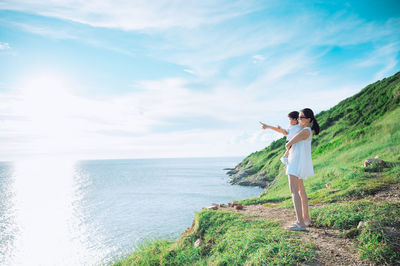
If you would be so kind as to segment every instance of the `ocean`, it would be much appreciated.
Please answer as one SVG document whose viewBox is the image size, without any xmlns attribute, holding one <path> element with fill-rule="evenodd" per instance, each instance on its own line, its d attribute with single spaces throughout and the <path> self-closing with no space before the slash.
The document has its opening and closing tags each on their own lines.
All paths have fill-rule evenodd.
<svg viewBox="0 0 400 266">
<path fill-rule="evenodd" d="M 60 160 L 56 158 L 44 160 L 30 160 L 18 162 L 0 162 L 0 265 L 108 265 L 117 259 L 129 254 L 139 245 L 149 240 L 160 239 L 177 239 L 184 230 L 192 225 L 194 214 L 212 203 L 226 203 L 259 195 L 264 190 L 257 187 L 247 187 L 228 184 L 229 179 L 224 168 L 234 168 L 244 157 L 228 157 L 221 158 L 132 159 L 77 161 Z"/>
</svg>

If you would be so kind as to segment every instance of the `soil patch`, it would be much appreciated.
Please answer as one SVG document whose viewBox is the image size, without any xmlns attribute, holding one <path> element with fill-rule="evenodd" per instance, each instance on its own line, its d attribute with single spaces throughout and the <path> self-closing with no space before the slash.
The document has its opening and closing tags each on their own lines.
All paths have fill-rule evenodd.
<svg viewBox="0 0 400 266">
<path fill-rule="evenodd" d="M 315 249 L 316 259 L 311 265 L 372 265 L 363 261 L 359 258 L 358 251 L 351 240 L 340 236 L 341 231 L 327 228 L 317 228 L 312 226 L 307 227 L 307 231 L 301 231 L 294 235 L 295 237 L 308 243 L 312 243 Z M 278 221 L 281 226 L 284 227 L 289 225 L 296 220 L 295 213 L 293 209 L 276 208 L 264 206 L 262 204 L 243 206 L 243 210 L 238 210 L 233 207 L 219 207 L 220 210 L 224 210 L 253 215 L 253 217 L 249 217 L 249 219 L 266 219 Z M 324 206 L 321 204 L 310 204 L 309 208 Z"/>
<path fill-rule="evenodd" d="M 395 202 L 399 203 L 400 201 L 400 183 L 398 184 L 394 184 L 378 192 L 372 197 L 374 201 L 383 202 L 383 201 L 388 202 Z"/>
</svg>

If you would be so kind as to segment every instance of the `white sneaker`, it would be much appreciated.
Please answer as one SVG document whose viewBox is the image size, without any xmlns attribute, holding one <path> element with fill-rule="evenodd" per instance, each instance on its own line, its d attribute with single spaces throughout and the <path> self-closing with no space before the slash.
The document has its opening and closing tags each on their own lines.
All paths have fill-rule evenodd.
<svg viewBox="0 0 400 266">
<path fill-rule="evenodd" d="M 280 159 L 283 164 L 288 165 L 288 157 L 284 156 L 283 155 Z"/>
</svg>

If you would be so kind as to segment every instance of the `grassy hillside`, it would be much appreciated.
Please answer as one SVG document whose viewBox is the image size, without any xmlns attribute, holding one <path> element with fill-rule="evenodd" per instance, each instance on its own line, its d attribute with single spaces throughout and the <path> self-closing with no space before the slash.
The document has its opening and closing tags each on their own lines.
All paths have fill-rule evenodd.
<svg viewBox="0 0 400 266">
<path fill-rule="evenodd" d="M 313 162 L 315 175 L 304 182 L 312 206 L 310 211 L 312 222 L 315 227 L 340 229 L 344 237 L 352 239 L 359 252 L 359 258 L 371 263 L 400 264 L 400 202 L 377 202 L 374 198 L 374 194 L 400 182 L 400 72 L 393 76 L 382 80 L 368 86 L 359 93 L 341 102 L 329 110 L 319 113 L 317 117 L 322 129 L 320 135 L 313 138 Z M 315 255 L 312 244 L 303 242 L 296 236 L 301 233 L 285 231 L 275 222 L 264 220 L 255 220 L 243 215 L 219 210 L 203 210 L 196 213 L 193 226 L 176 241 L 160 240 L 141 245 L 130 257 L 116 263 L 116 265 L 248 265 L 312 263 Z M 284 152 L 284 139 L 279 139 L 261 151 L 251 154 L 240 163 L 238 167 L 252 169 L 258 173 L 263 172 L 276 182 L 258 197 L 241 201 L 244 205 L 263 204 L 277 208 L 293 208 L 284 166 L 278 161 Z M 363 160 L 377 156 L 388 162 L 387 167 L 376 164 L 369 168 L 362 167 Z M 194 243 L 200 238 L 205 242 L 197 248 Z M 365 226 L 357 229 L 360 220 L 365 222 Z"/>
<path fill-rule="evenodd" d="M 129 257 L 121 261 L 115 263 L 115 265 L 244 265 L 283 264 L 292 265 L 299 261 L 311 261 L 313 257 L 311 245 L 304 245 L 289 232 L 281 228 L 277 222 L 262 220 L 253 220 L 244 218 L 243 215 L 231 212 L 210 210 L 196 213 L 193 225 L 191 229 L 184 233 L 178 241 L 160 240 L 152 242 L 144 243 Z M 193 244 L 200 238 L 205 242 L 198 247 Z"/>
<path fill-rule="evenodd" d="M 313 138 L 313 160 L 324 154 L 329 154 L 334 149 L 348 141 L 359 138 L 363 138 L 366 142 L 368 140 L 362 136 L 367 132 L 369 126 L 375 121 L 379 120 L 388 112 L 397 108 L 400 103 L 400 71 L 397 74 L 369 85 L 357 94 L 344 100 L 330 109 L 315 115 L 321 127 L 321 133 Z M 251 154 L 240 163 L 237 167 L 242 169 L 249 168 L 254 170 L 255 174 L 260 173 L 266 173 L 270 181 L 274 180 L 282 172 L 282 165 L 279 159 L 284 152 L 285 138 L 281 138 L 262 150 Z M 366 156 L 372 156 L 375 151 L 371 150 L 372 154 L 362 154 Z"/>
<path fill-rule="evenodd" d="M 313 138 L 312 154 L 315 176 L 304 181 L 306 187 L 312 202 L 331 202 L 364 195 L 370 195 L 398 180 L 398 166 L 396 166 L 400 159 L 400 132 L 399 128 L 400 122 L 400 72 L 393 76 L 382 80 L 368 86 L 359 93 L 341 102 L 330 110 L 321 112 L 316 116 L 321 126 L 321 133 Z M 242 201 L 244 204 L 268 202 L 283 202 L 282 206 L 290 206 L 291 198 L 284 166 L 278 161 L 284 150 L 284 139 L 280 139 L 265 149 L 249 156 L 241 163 L 247 167 L 259 167 L 264 164 L 259 171 L 271 171 L 277 182 L 259 197 Z M 389 166 L 393 166 L 393 170 L 381 169 L 386 171 L 378 176 L 362 166 L 365 159 L 377 156 L 382 159 L 389 162 Z M 330 187 L 326 187 L 327 183 L 331 183 Z"/>
</svg>

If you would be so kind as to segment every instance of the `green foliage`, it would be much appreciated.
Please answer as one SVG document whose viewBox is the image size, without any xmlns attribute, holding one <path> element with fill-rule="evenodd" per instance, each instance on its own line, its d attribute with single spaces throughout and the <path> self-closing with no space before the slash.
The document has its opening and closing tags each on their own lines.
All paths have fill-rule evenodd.
<svg viewBox="0 0 400 266">
<path fill-rule="evenodd" d="M 387 264 L 400 264 L 400 225 L 399 220 L 400 214 L 399 203 L 374 204 L 368 201 L 353 201 L 361 199 L 372 199 L 373 195 L 400 181 L 400 132 L 398 128 L 400 124 L 400 72 L 395 75 L 377 82 L 366 87 L 359 93 L 341 102 L 329 110 L 319 113 L 317 117 L 322 130 L 319 135 L 313 137 L 312 153 L 315 176 L 304 181 L 310 203 L 329 203 L 326 207 L 318 209 L 312 208 L 311 215 L 315 225 L 340 229 L 344 236 L 354 239 L 359 247 L 361 258 L 369 260 L 374 263 Z M 258 197 L 242 200 L 242 204 L 274 203 L 283 208 L 293 208 L 292 201 L 284 166 L 274 164 L 279 158 L 283 149 L 284 143 L 282 138 L 282 148 L 275 143 L 257 154 L 257 164 L 266 161 L 264 166 L 257 165 L 256 169 L 262 169 L 276 178 L 274 184 Z M 363 167 L 364 160 L 368 158 L 374 158 L 376 154 L 386 162 L 386 166 L 381 164 L 375 163 L 368 167 Z M 246 157 L 246 166 L 251 167 L 256 162 L 253 156 Z M 367 225 L 360 230 L 356 228 L 360 221 L 367 221 Z M 273 153 L 279 156 L 273 157 Z"/>
<path fill-rule="evenodd" d="M 312 217 L 314 226 L 330 227 L 337 229 L 349 229 L 353 227 L 357 227 L 358 223 L 366 218 L 371 212 L 374 206 L 374 204 L 370 202 L 363 202 L 361 201 L 354 205 L 354 202 L 348 203 L 333 203 L 328 205 L 328 206 L 316 209 L 314 207 L 310 212 L 310 216 Z"/>
<path fill-rule="evenodd" d="M 305 186 L 311 202 L 318 203 L 326 203 L 371 196 L 394 183 L 400 182 L 400 170 L 398 166 L 400 161 L 400 131 L 398 127 L 400 123 L 400 110 L 398 102 L 400 83 L 400 72 L 391 77 L 370 85 L 354 96 L 343 101 L 329 110 L 319 113 L 317 117 L 323 129 L 319 135 L 313 137 L 313 153 L 314 177 L 304 180 Z M 247 167 L 252 167 L 268 174 L 270 179 L 277 179 L 272 186 L 259 196 L 241 201 L 242 204 L 254 204 L 261 203 L 282 202 L 281 207 L 290 207 L 291 198 L 284 166 L 280 163 L 279 159 L 284 149 L 284 139 L 280 139 L 261 151 L 254 153 L 246 158 L 242 163 Z M 388 163 L 387 167 L 375 163 L 366 168 L 362 167 L 365 159 L 374 157 L 377 155 Z M 347 120 L 347 115 L 354 112 L 359 116 L 357 121 Z M 356 112 L 360 106 L 364 106 L 366 111 Z M 364 121 L 369 116 L 375 118 L 369 122 Z M 378 110 L 381 106 L 386 112 Z"/>
<path fill-rule="evenodd" d="M 399 103 L 399 91 L 400 71 L 394 75 L 369 85 L 357 94 L 344 100 L 329 110 L 320 113 L 316 116 L 320 124 L 321 128 L 323 131 L 339 121 L 342 123 L 347 125 L 352 128 L 369 125 L 379 117 L 383 116 L 388 111 L 395 109 Z"/>
<path fill-rule="evenodd" d="M 126 258 L 122 260 L 118 261 L 113 264 L 114 266 L 137 265 L 160 265 L 167 260 L 173 256 L 174 252 L 170 252 L 172 247 L 173 243 L 172 241 L 164 240 L 158 240 L 152 241 L 148 240 L 137 246 L 136 250 L 133 254 Z M 168 265 L 165 262 L 164 265 Z"/>
<path fill-rule="evenodd" d="M 370 125 L 380 120 L 383 116 L 399 107 L 400 99 L 400 71 L 394 75 L 369 85 L 355 95 L 344 100 L 335 106 L 328 110 L 320 112 L 316 116 L 321 128 L 321 133 L 317 136 L 313 136 L 313 158 L 326 154 L 332 156 L 339 148 L 352 143 L 363 144 L 368 144 L 369 137 L 376 137 L 368 133 L 371 129 Z M 268 174 L 269 180 L 272 180 L 278 176 L 282 170 L 279 158 L 284 152 L 285 137 L 273 142 L 269 146 L 262 150 L 251 154 L 242 161 L 238 166 L 241 168 L 250 168 L 254 170 L 254 175 L 258 172 L 263 172 Z M 390 142 L 397 146 L 400 142 L 400 137 L 397 133 L 397 139 L 392 139 Z M 396 122 L 400 121 L 397 118 Z"/>
<path fill-rule="evenodd" d="M 369 260 L 374 263 L 378 263 L 391 264 L 400 263 L 400 203 L 394 203 L 386 202 L 377 204 L 369 201 L 351 201 L 351 202 L 331 204 L 327 206 L 311 210 L 310 214 L 313 220 L 314 226 L 329 227 L 339 229 L 347 229 L 343 235 L 356 239 L 356 243 L 360 250 L 360 254 L 361 258 Z M 364 226 L 357 230 L 357 227 L 361 221 L 364 222 Z"/>
<path fill-rule="evenodd" d="M 295 237 L 298 232 L 292 232 L 282 229 L 277 222 L 262 220 L 255 220 L 241 214 L 225 211 L 203 210 L 195 214 L 195 224 L 192 232 L 187 235 L 183 235 L 175 244 L 167 241 L 157 241 L 152 244 L 143 245 L 127 258 L 115 263 L 115 265 L 246 265 L 295 264 L 299 262 L 309 263 L 314 259 L 311 245 L 302 243 Z M 201 238 L 204 242 L 198 247 L 194 247 L 195 241 Z"/>
</svg>

